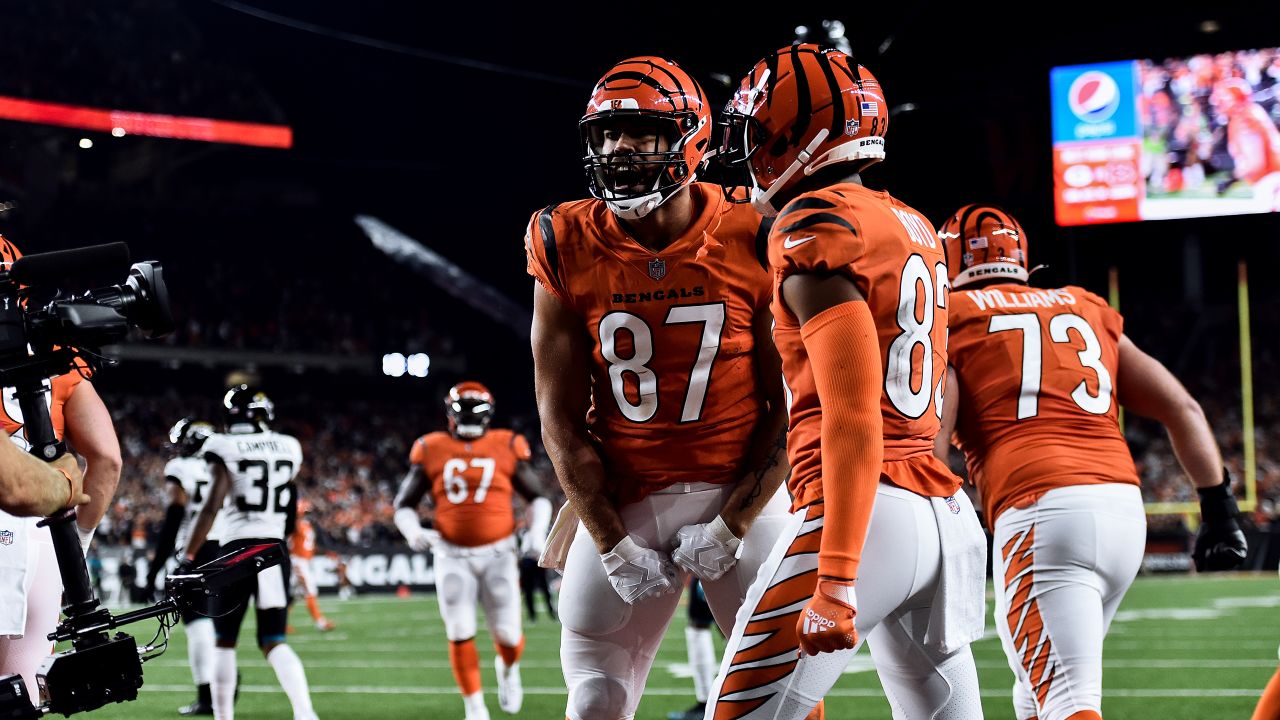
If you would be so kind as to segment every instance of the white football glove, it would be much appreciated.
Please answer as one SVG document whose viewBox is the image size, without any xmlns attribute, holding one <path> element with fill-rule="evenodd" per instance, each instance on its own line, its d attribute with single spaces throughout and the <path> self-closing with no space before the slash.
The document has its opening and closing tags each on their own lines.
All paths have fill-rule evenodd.
<svg viewBox="0 0 1280 720">
<path fill-rule="evenodd" d="M 394 515 L 395 524 L 405 538 L 410 548 L 416 552 L 434 551 L 435 546 L 441 539 L 439 531 L 426 529 L 421 526 L 417 512 L 411 508 L 399 508 Z"/>
<path fill-rule="evenodd" d="M 678 530 L 675 549 L 672 554 L 673 562 L 688 570 L 700 579 L 708 582 L 717 580 L 737 562 L 737 554 L 742 541 L 731 532 L 721 517 L 717 516 L 713 521 L 704 524 L 684 526 Z"/>
<path fill-rule="evenodd" d="M 550 501 L 542 496 L 531 501 L 528 513 L 529 518 L 528 527 L 521 539 L 520 546 L 520 552 L 522 556 L 540 556 L 545 548 L 551 522 L 552 508 Z"/>
<path fill-rule="evenodd" d="M 677 570 L 672 562 L 657 551 L 638 544 L 628 535 L 610 551 L 601 555 L 610 583 L 617 594 L 629 605 L 634 604 L 648 598 L 660 596 L 677 591 Z"/>
<path fill-rule="evenodd" d="M 421 528 L 417 534 L 408 539 L 408 544 L 410 548 L 416 552 L 437 552 L 438 543 L 442 540 L 439 532 L 433 529 Z"/>
</svg>

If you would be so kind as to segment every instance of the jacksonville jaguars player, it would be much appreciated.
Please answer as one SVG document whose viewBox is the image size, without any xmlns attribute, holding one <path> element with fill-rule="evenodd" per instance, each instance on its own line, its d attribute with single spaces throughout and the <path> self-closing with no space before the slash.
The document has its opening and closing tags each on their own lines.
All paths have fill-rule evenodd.
<svg viewBox="0 0 1280 720">
<path fill-rule="evenodd" d="M 229 389 L 223 399 L 226 432 L 208 437 L 201 451 L 213 475 L 213 485 L 186 546 L 185 563 L 193 564 L 223 503 L 223 554 L 262 544 L 275 543 L 283 546 L 293 481 L 303 460 L 298 439 L 270 430 L 269 425 L 274 419 L 274 406 L 265 393 L 243 384 Z M 315 720 L 304 668 L 296 653 L 285 643 L 290 571 L 287 551 L 282 564 L 260 572 L 255 580 L 223 591 L 214 625 L 217 638 L 211 687 L 214 713 L 217 720 L 232 720 L 236 679 L 236 645 L 250 596 L 254 599 L 259 646 L 292 704 L 295 720 Z"/>
</svg>

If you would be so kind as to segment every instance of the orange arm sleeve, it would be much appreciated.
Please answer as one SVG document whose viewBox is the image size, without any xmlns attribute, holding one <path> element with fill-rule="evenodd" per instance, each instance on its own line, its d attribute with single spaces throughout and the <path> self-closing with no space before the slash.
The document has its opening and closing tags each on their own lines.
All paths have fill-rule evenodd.
<svg viewBox="0 0 1280 720">
<path fill-rule="evenodd" d="M 846 580 L 855 580 L 883 465 L 883 422 L 881 404 L 883 373 L 875 322 L 865 301 L 853 301 L 834 306 L 816 315 L 803 325 L 801 332 L 821 404 L 821 453 L 824 524 L 818 567 L 820 576 Z"/>
</svg>

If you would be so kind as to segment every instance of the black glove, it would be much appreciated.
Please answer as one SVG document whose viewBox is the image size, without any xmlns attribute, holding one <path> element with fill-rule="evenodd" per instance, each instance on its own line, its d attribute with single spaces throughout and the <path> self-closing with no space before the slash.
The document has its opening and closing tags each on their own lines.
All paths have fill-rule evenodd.
<svg viewBox="0 0 1280 720">
<path fill-rule="evenodd" d="M 1247 553 L 1247 542 L 1237 520 L 1239 512 L 1236 501 L 1230 490 L 1230 477 L 1224 467 L 1224 479 L 1221 485 L 1196 489 L 1200 497 L 1202 523 L 1197 534 L 1192 555 L 1197 571 L 1206 572 L 1234 569 L 1243 562 Z"/>
<path fill-rule="evenodd" d="M 192 560 L 184 558 L 180 561 L 178 565 L 170 575 L 166 577 L 165 588 L 166 595 L 172 597 L 175 593 L 172 576 L 185 575 L 192 573 L 196 568 L 196 563 Z"/>
</svg>

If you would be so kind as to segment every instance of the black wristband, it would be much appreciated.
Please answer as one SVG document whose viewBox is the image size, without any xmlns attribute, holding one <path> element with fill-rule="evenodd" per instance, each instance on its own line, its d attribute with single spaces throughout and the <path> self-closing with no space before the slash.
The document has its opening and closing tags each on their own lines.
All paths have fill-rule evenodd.
<svg viewBox="0 0 1280 720">
<path fill-rule="evenodd" d="M 1224 467 L 1223 474 L 1223 482 L 1219 485 L 1203 488 L 1197 488 L 1197 492 L 1200 498 L 1201 513 L 1202 519 L 1206 522 L 1218 522 L 1233 519 L 1239 511 L 1236 499 L 1230 491 L 1231 478 L 1228 471 Z"/>
</svg>

